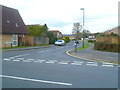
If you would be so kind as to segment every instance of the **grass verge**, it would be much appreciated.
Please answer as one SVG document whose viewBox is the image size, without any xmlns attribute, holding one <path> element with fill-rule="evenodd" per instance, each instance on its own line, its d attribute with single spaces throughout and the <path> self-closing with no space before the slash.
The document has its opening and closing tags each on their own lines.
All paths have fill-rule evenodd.
<svg viewBox="0 0 120 90">
<path fill-rule="evenodd" d="M 90 45 L 89 43 L 85 43 L 87 44 L 83 47 L 85 48 L 81 47 L 77 48 L 77 50 L 83 50 L 91 46 Z"/>
</svg>

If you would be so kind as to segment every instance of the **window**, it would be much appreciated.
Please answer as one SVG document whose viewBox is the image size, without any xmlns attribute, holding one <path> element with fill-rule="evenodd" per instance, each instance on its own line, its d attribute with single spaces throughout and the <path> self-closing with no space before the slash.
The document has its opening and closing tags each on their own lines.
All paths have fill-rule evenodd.
<svg viewBox="0 0 120 90">
<path fill-rule="evenodd" d="M 8 21 L 7 19 L 7 23 L 10 23 L 9 19 Z"/>
<path fill-rule="evenodd" d="M 18 27 L 18 24 L 16 22 L 16 27 Z"/>
<path fill-rule="evenodd" d="M 18 35 L 14 35 L 12 36 L 13 38 L 13 46 L 18 46 Z"/>
</svg>

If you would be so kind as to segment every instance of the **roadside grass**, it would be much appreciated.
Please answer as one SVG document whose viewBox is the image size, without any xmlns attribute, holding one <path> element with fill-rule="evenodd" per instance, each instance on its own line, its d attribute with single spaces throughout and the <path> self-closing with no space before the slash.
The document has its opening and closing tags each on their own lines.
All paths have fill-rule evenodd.
<svg viewBox="0 0 120 90">
<path fill-rule="evenodd" d="M 14 47 L 10 48 L 12 47 L 0 48 L 1 49 L 10 49 L 21 48 L 34 47 L 45 46 L 49 46 L 49 44 L 47 45 L 39 45 L 27 46 L 18 46 Z"/>
<path fill-rule="evenodd" d="M 90 44 L 88 43 L 86 43 L 84 47 L 85 48 L 81 47 L 77 48 L 77 50 L 83 50 L 90 47 Z"/>
</svg>

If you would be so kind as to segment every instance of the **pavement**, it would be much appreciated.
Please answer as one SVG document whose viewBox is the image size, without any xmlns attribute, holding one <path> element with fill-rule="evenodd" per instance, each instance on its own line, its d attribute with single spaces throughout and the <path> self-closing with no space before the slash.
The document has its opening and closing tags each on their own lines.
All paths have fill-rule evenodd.
<svg viewBox="0 0 120 90">
<path fill-rule="evenodd" d="M 34 49 L 47 48 L 55 46 L 53 45 L 47 45 L 49 46 L 44 46 L 32 47 L 19 48 L 4 49 L 0 49 L 2 50 L 2 52 L 15 51 L 16 51 L 29 50 Z"/>
<path fill-rule="evenodd" d="M 117 64 L 120 64 L 120 63 L 118 63 L 118 57 L 120 54 L 120 53 L 111 52 L 99 51 L 94 49 L 94 45 L 92 43 L 91 46 L 88 48 L 84 50 L 77 50 L 77 52 L 74 51 L 76 50 L 71 49 L 73 50 L 68 50 L 66 53 L 71 56 L 81 59 L 83 59 L 91 61 L 103 62 Z"/>
</svg>

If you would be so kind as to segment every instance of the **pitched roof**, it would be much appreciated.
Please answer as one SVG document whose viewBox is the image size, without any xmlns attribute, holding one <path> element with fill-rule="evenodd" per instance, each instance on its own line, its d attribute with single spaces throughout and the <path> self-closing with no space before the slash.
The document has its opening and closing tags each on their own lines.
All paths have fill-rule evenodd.
<svg viewBox="0 0 120 90">
<path fill-rule="evenodd" d="M 56 35 L 61 32 L 58 30 L 48 30 L 54 33 Z"/>
<path fill-rule="evenodd" d="M 120 35 L 120 26 L 113 28 L 104 32 L 105 34 L 109 34 L 113 32 L 114 33 Z"/>
<path fill-rule="evenodd" d="M 5 34 L 27 34 L 28 32 L 28 31 L 24 23 L 24 22 L 21 17 L 18 10 L 11 8 L 1 5 L 0 4 L 0 8 L 2 8 L 2 33 Z"/>
</svg>

